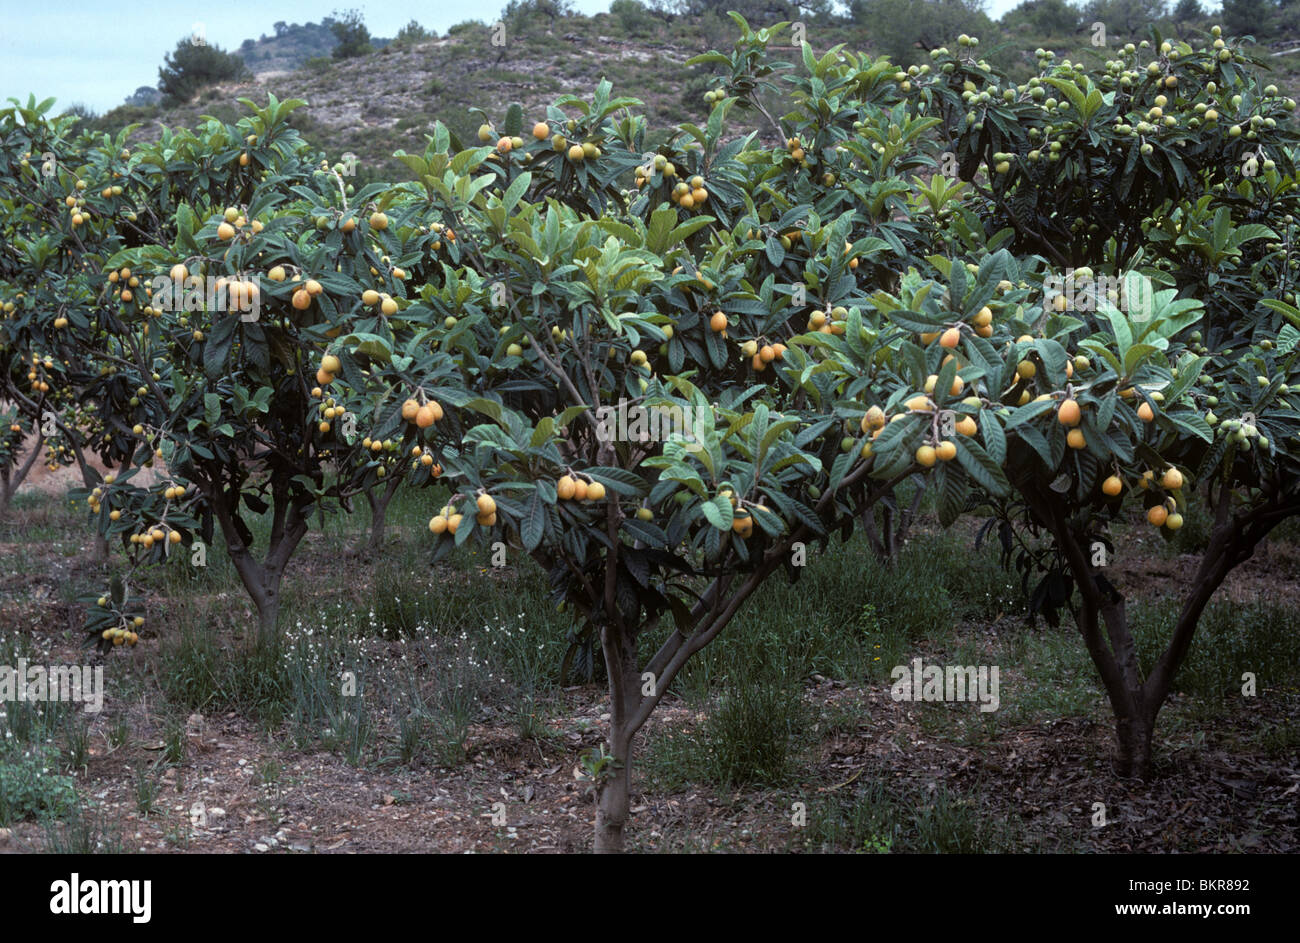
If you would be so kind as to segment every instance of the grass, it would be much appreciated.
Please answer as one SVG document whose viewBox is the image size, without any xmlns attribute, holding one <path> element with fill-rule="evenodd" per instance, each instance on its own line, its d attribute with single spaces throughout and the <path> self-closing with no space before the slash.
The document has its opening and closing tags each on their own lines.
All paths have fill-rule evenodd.
<svg viewBox="0 0 1300 943">
<path fill-rule="evenodd" d="M 1022 632 L 1008 639 L 993 656 L 1003 672 L 1000 682 L 1000 704 L 996 722 L 1010 726 L 1087 715 L 1094 709 L 1102 690 L 1087 651 L 1070 625 L 1061 628 Z"/>
<path fill-rule="evenodd" d="M 58 855 L 81 854 L 121 854 L 125 851 L 120 824 L 110 823 L 106 814 L 97 807 L 78 801 L 60 817 L 53 815 L 45 816 L 42 823 L 45 834 L 45 852 Z"/>
<path fill-rule="evenodd" d="M 1243 697 L 1246 673 L 1255 676 L 1256 696 L 1274 696 L 1300 688 L 1300 636 L 1296 632 L 1295 610 L 1269 601 L 1240 604 L 1217 598 L 1207 606 L 1198 626 L 1191 651 L 1174 680 L 1174 691 L 1209 701 Z M 1177 613 L 1169 602 L 1139 601 L 1127 609 L 1144 671 L 1149 671 L 1168 642 Z"/>
<path fill-rule="evenodd" d="M 142 817 L 146 817 L 155 811 L 155 806 L 162 789 L 161 778 L 157 770 L 142 763 L 138 763 L 132 768 L 133 791 L 137 810 Z"/>
<path fill-rule="evenodd" d="M 798 687 L 764 683 L 748 673 L 734 679 L 698 730 L 669 730 L 648 745 L 644 768 L 659 785 L 668 788 L 686 788 L 692 783 L 707 782 L 728 788 L 785 785 L 795 777 L 797 765 L 810 743 L 799 735 L 809 727 L 809 712 Z"/>
<path fill-rule="evenodd" d="M 108 702 L 132 703 L 160 689 L 162 765 L 187 763 L 184 716 L 234 712 L 300 749 L 331 749 L 352 766 L 456 767 L 469 756 L 475 724 L 503 717 L 521 741 L 554 742 L 558 667 L 572 622 L 554 607 L 543 573 L 525 557 L 498 571 L 481 549 L 454 555 L 428 580 L 424 522 L 441 493 L 402 489 L 391 504 L 382 558 L 346 555 L 365 542 L 370 514 L 326 520 L 322 536 L 313 535 L 286 577 L 279 640 L 259 645 L 249 632 L 242 589 L 218 542 L 203 569 L 178 561 L 145 574 L 146 587 L 166 613 L 155 666 L 110 660 Z M 672 686 L 696 716 L 659 729 L 639 746 L 638 765 L 654 791 L 686 792 L 707 784 L 722 790 L 804 790 L 827 737 L 872 737 L 872 720 L 861 707 L 815 707 L 808 688 L 828 678 L 852 684 L 889 684 L 891 669 L 921 655 L 927 662 L 1001 666 L 1000 711 L 983 715 L 970 705 L 922 704 L 914 714 L 926 739 L 980 747 L 1009 729 L 1065 717 L 1110 718 L 1099 682 L 1073 627 L 1029 629 L 1013 578 L 1001 570 L 992 546 L 976 553 L 964 532 L 930 533 L 921 526 L 891 564 L 879 562 L 861 539 L 812 548 L 794 586 L 778 578 L 759 590 L 719 639 L 687 664 Z M 74 773 L 93 763 L 93 737 L 121 746 L 152 725 L 125 711 L 89 721 L 62 705 L 4 704 L 8 746 L 0 757 L 0 819 L 54 822 L 48 840 L 63 847 L 102 850 L 114 841 L 77 795 Z M 990 821 L 971 799 L 979 791 L 860 784 L 857 790 L 809 801 L 810 821 L 794 847 L 873 852 L 950 852 L 1024 849 L 1027 839 L 1009 824 Z M 1205 729 L 1230 699 L 1240 701 L 1243 672 L 1255 672 L 1260 697 L 1294 693 L 1300 683 L 1300 648 L 1289 609 L 1264 603 L 1241 607 L 1221 600 L 1208 608 L 1190 657 L 1174 686 L 1181 697 L 1162 715 L 1163 731 L 1181 757 L 1202 747 Z M 22 509 L 23 523 L 0 522 L 0 536 L 73 546 L 82 528 L 79 513 L 47 498 Z M 1166 599 L 1134 600 L 1129 609 L 1143 664 L 1149 667 L 1168 637 L 1173 611 Z M 1240 734 L 1240 748 L 1282 759 L 1295 753 L 1300 728 L 1289 722 Z M 136 765 L 129 771 L 128 793 L 141 816 L 159 808 L 159 766 Z M 0 634 L 0 663 L 35 654 L 30 635 Z M 280 799 L 280 774 L 273 769 L 257 775 L 269 819 Z M 250 520 L 256 541 L 264 544 L 270 521 Z M 666 625 L 642 642 L 647 655 L 667 633 Z M 1196 518 L 1189 516 L 1187 546 L 1195 547 Z"/>
<path fill-rule="evenodd" d="M 806 834 L 799 835 L 793 847 L 805 850 L 848 851 L 863 853 L 966 854 L 1006 853 L 1021 850 L 1024 837 L 1011 822 L 989 816 L 970 796 L 941 785 L 929 792 L 914 788 L 894 789 L 878 782 L 859 787 L 847 797 L 806 801 L 810 814 Z"/>
</svg>

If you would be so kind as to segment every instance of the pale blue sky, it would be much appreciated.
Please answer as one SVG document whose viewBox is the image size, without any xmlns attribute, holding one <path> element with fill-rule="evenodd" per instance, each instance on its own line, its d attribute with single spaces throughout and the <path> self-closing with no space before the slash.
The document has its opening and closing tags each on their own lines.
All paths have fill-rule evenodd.
<svg viewBox="0 0 1300 943">
<path fill-rule="evenodd" d="M 236 49 L 244 39 L 273 34 L 273 22 L 317 22 L 337 8 L 358 7 L 373 35 L 391 37 L 412 18 L 442 34 L 450 26 L 468 19 L 494 20 L 506 0 L 479 0 L 473 3 L 418 0 L 398 4 L 337 0 L 325 3 L 302 0 L 231 0 L 185 3 L 162 0 L 64 0 L 43 3 L 6 0 L 0 18 L 0 99 L 56 96 L 60 107 L 79 101 L 100 113 L 121 103 L 141 85 L 156 86 L 159 66 L 178 41 L 201 23 L 208 39 L 227 49 Z M 574 0 L 574 7 L 585 14 L 608 10 L 609 0 Z M 996 19 L 1021 0 L 987 0 L 986 11 Z"/>
<path fill-rule="evenodd" d="M 202 23 L 207 40 L 233 51 L 245 39 L 274 34 L 273 23 L 282 20 L 289 23 L 318 22 L 336 9 L 359 8 L 372 35 L 391 37 L 412 18 L 442 34 L 450 25 L 470 19 L 495 19 L 507 0 L 479 0 L 473 3 L 420 0 L 378 3 L 349 0 L 222 0 L 218 2 L 179 2 L 164 0 L 63 0 L 41 3 L 4 0 L 0 21 L 0 101 L 35 93 L 39 98 L 56 96 L 61 106 L 78 100 L 100 113 L 119 104 L 139 86 L 157 84 L 159 66 L 178 41 L 192 32 L 195 23 Z M 586 13 L 607 10 L 609 0 L 576 0 L 574 7 Z"/>
</svg>

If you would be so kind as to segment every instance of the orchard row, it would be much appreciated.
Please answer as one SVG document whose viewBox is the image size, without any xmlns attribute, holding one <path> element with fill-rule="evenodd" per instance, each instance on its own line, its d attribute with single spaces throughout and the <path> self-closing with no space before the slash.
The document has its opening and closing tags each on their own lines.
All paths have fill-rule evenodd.
<svg viewBox="0 0 1300 943">
<path fill-rule="evenodd" d="M 781 63 L 768 47 L 780 30 L 752 30 L 738 17 L 736 46 L 692 61 L 716 70 L 709 120 L 661 134 L 607 83 L 528 118 L 513 104 L 464 145 L 440 124 L 422 154 L 398 153 L 413 179 L 355 189 L 289 126 L 297 101 L 252 104 L 240 122 L 167 132 L 155 145 L 83 133 L 34 103 L 5 110 L 0 158 L 0 342 L 13 429 L 47 424 L 46 442 L 82 466 L 93 529 L 117 547 L 125 569 L 110 593 L 88 592 L 88 638 L 109 647 L 139 627 L 142 601 L 129 593 L 135 567 L 187 564 L 168 549 L 221 540 L 270 637 L 275 631 L 283 573 L 307 530 L 366 497 L 378 529 L 398 487 L 436 488 L 428 539 L 434 561 L 471 541 L 502 542 L 543 566 L 559 599 L 600 641 L 611 688 L 610 765 L 600 782 L 597 848 L 621 849 L 634 737 L 686 661 L 720 633 L 761 583 L 781 571 L 796 580 L 795 545 L 847 537 L 909 480 L 928 491 L 943 525 L 971 512 L 998 520 L 1044 551 L 1014 559 L 1032 586 L 1031 608 L 1052 622 L 1071 607 L 1116 714 L 1118 771 L 1149 775 L 1153 724 L 1207 601 L 1229 571 L 1300 505 L 1297 325 L 1291 252 L 1297 199 L 1290 110 L 1241 44 L 1214 34 L 1199 42 L 1141 41 L 1098 69 L 1040 55 L 1041 75 L 1016 85 L 966 45 L 907 71 L 839 48 Z M 1215 523 L 1167 648 L 1147 675 L 1136 665 L 1124 611 L 1087 553 L 1117 520 L 1144 519 L 1171 538 L 1195 501 Z M 616 438 L 603 433 L 600 411 L 623 404 L 693 415 L 689 434 Z M 220 304 L 154 304 L 151 278 L 217 280 L 255 319 Z M 1138 318 L 1112 288 L 1133 277 L 1149 286 Z M 675 628 L 655 651 L 643 650 L 648 631 L 666 620 Z M 252 517 L 269 516 L 269 540 L 254 547 Z M 84 459 L 94 453 L 116 469 L 103 482 Z M 167 472 L 149 486 L 138 475 L 161 461 Z M 17 450 L 0 440 L 0 458 L 15 468 Z"/>
</svg>

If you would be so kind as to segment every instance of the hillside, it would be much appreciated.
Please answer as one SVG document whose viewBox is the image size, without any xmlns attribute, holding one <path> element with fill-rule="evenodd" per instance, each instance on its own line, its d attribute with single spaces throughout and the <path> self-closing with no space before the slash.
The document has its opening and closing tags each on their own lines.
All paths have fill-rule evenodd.
<svg viewBox="0 0 1300 943">
<path fill-rule="evenodd" d="M 641 98 L 653 126 L 668 127 L 706 117 L 702 93 L 709 85 L 707 68 L 683 66 L 689 58 L 710 49 L 729 49 L 733 33 L 732 21 L 717 16 L 646 21 L 633 26 L 609 13 L 534 21 L 510 33 L 505 46 L 494 46 L 488 26 L 473 21 L 454 26 L 446 36 L 415 40 L 372 39 L 376 52 L 349 60 L 327 58 L 336 41 L 324 24 L 276 24 L 280 35 L 245 41 L 238 51 L 255 74 L 251 81 L 211 86 L 187 106 L 124 105 L 93 121 L 95 127 L 112 131 L 130 123 L 142 123 L 135 137 L 156 140 L 163 126 L 192 126 L 204 114 L 231 121 L 244 112 L 238 98 L 265 100 L 267 93 L 308 102 L 294 117 L 298 128 L 333 161 L 355 153 L 360 180 L 407 179 L 409 171 L 391 156 L 396 150 L 421 151 L 433 122 L 440 120 L 467 141 L 481 122 L 467 110 L 477 106 L 498 119 L 510 102 L 521 101 L 526 115 L 536 114 L 562 94 L 588 95 L 599 79 L 610 79 L 617 93 Z M 1087 33 L 1037 36 L 1018 26 L 1013 39 L 995 28 L 987 43 L 987 58 L 1021 82 L 1037 72 L 1032 50 L 1040 45 L 1075 61 L 1105 60 L 1115 50 L 1091 48 Z M 834 45 L 879 54 L 891 44 L 862 24 L 834 20 L 809 30 L 808 41 L 819 54 Z M 1300 97 L 1300 58 L 1289 38 L 1261 48 L 1276 83 L 1292 96 Z M 923 52 L 901 57 L 923 61 Z M 1127 39 L 1112 35 L 1112 45 Z"/>
<path fill-rule="evenodd" d="M 236 51 L 251 71 L 258 74 L 292 71 L 301 68 L 310 58 L 330 56 L 338 42 L 325 23 L 292 24 L 288 26 L 283 21 L 275 23 L 275 34 L 270 36 L 264 34 L 256 40 L 247 38 Z"/>
<path fill-rule="evenodd" d="M 280 21 L 274 24 L 274 35 L 264 34 L 257 39 L 246 39 L 236 51 L 247 67 L 255 74 L 288 72 L 302 68 L 311 60 L 330 57 L 339 42 L 330 27 L 333 17 L 324 17 L 320 23 L 290 24 Z M 391 40 L 372 36 L 369 43 L 376 49 L 386 46 Z"/>
<path fill-rule="evenodd" d="M 478 23 L 456 28 L 448 36 L 415 42 L 393 41 L 367 56 L 341 61 L 310 61 L 303 69 L 263 71 L 250 81 L 210 87 L 187 107 L 121 106 L 96 121 L 96 126 L 113 129 L 139 121 L 138 139 L 156 139 L 163 126 L 190 126 L 205 113 L 231 121 L 242 112 L 238 98 L 264 99 L 267 93 L 309 102 L 296 116 L 297 127 L 333 160 L 350 151 L 358 156 L 358 174 L 364 179 L 405 178 L 409 171 L 391 156 L 396 149 L 423 150 L 425 133 L 440 119 L 459 135 L 472 137 L 480 122 L 466 111 L 475 105 L 499 117 L 511 101 L 522 102 L 526 114 L 536 114 L 562 94 L 587 94 L 602 77 L 613 82 L 616 92 L 641 98 L 652 121 L 663 126 L 704 117 L 705 73 L 682 65 L 689 58 L 710 48 L 729 46 L 729 36 L 719 28 L 716 35 L 684 20 L 653 35 L 630 35 L 609 15 L 559 19 L 553 28 L 513 36 L 505 47 L 493 47 L 488 29 Z M 854 40 L 852 29 L 846 28 L 819 32 L 816 48 Z"/>
</svg>

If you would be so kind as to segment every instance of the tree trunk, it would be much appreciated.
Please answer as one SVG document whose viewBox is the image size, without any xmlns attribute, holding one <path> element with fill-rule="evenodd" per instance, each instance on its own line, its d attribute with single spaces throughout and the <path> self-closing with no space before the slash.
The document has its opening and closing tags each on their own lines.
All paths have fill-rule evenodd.
<svg viewBox="0 0 1300 943">
<path fill-rule="evenodd" d="M 898 525 L 893 538 L 895 551 L 907 541 L 911 526 L 919 510 L 924 494 L 924 488 L 918 484 L 914 489 L 911 504 L 900 512 Z"/>
<path fill-rule="evenodd" d="M 884 492 L 879 502 L 881 521 L 878 525 L 875 517 L 877 505 L 874 501 L 863 512 L 864 533 L 873 552 L 881 563 L 892 563 L 907 540 L 911 525 L 918 511 L 924 490 L 918 486 L 914 491 L 910 505 L 905 507 L 898 503 L 895 488 L 891 487 Z"/>
<path fill-rule="evenodd" d="M 29 474 L 40 454 L 43 443 L 43 436 L 38 428 L 36 441 L 28 455 L 20 465 L 5 468 L 0 474 L 0 518 L 8 512 L 13 497 Z"/>
<path fill-rule="evenodd" d="M 632 738 L 623 730 L 615 730 L 611 724 L 609 743 L 610 752 L 618 759 L 618 763 L 609 776 L 602 781 L 598 791 L 598 798 L 594 849 L 597 854 L 622 853 L 625 849 L 624 830 L 629 817 L 630 801 L 630 773 Z"/>
<path fill-rule="evenodd" d="M 625 847 L 624 831 L 629 817 L 630 801 L 630 778 L 635 727 L 633 719 L 640 702 L 640 677 L 638 671 L 636 638 L 613 627 L 606 627 L 602 632 L 602 646 L 608 673 L 611 710 L 608 751 L 615 759 L 614 766 L 599 784 L 597 794 L 597 811 L 594 850 L 598 853 L 622 853 Z"/>
<path fill-rule="evenodd" d="M 267 568 L 261 564 L 242 546 L 232 546 L 228 544 L 228 555 L 248 595 L 255 607 L 258 619 L 258 641 L 262 642 L 274 633 L 278 617 L 279 595 L 279 576 L 273 578 Z"/>
<path fill-rule="evenodd" d="M 1114 771 L 1118 777 L 1150 780 L 1152 773 L 1152 746 L 1155 718 L 1159 705 L 1140 705 L 1137 710 L 1121 714 L 1117 712 L 1115 720 L 1117 752 L 1114 763 Z"/>
<path fill-rule="evenodd" d="M 280 589 L 282 573 L 265 570 L 263 576 L 263 596 L 257 603 L 259 621 L 258 632 L 258 645 L 268 644 L 277 637 L 278 612 L 281 598 Z"/>
<path fill-rule="evenodd" d="M 372 512 L 372 521 L 366 549 L 373 553 L 378 552 L 382 547 L 387 505 L 387 500 L 377 500 L 372 492 L 367 494 Z"/>
<path fill-rule="evenodd" d="M 1155 718 L 1164 697 L 1152 698 L 1143 680 L 1123 598 L 1104 598 L 1098 610 L 1109 640 L 1109 649 L 1103 648 L 1112 681 L 1106 686 L 1114 717 L 1117 751 L 1113 763 L 1115 774 L 1123 778 L 1149 779 L 1152 769 L 1152 740 Z M 1097 654 L 1092 652 L 1094 663 L 1097 663 Z"/>
<path fill-rule="evenodd" d="M 1232 568 L 1251 556 L 1255 547 L 1278 521 L 1296 511 L 1291 505 L 1283 504 L 1248 527 L 1232 515 L 1226 486 L 1217 503 L 1211 498 L 1217 520 L 1192 582 L 1192 589 L 1181 608 L 1172 637 L 1147 678 L 1143 678 L 1123 599 L 1091 564 L 1079 535 L 1070 527 L 1058 503 L 1031 489 L 1021 491 L 1035 511 L 1051 528 L 1074 577 L 1082 601 L 1076 619 L 1089 654 L 1102 679 L 1114 715 L 1116 742 L 1115 771 L 1118 776 L 1148 779 L 1153 775 L 1153 738 L 1155 722 L 1177 672 L 1187 654 L 1204 608 Z"/>
<path fill-rule="evenodd" d="M 266 556 L 261 562 L 252 555 L 236 524 L 240 492 L 228 492 L 212 477 L 202 487 L 212 506 L 226 543 L 228 556 L 258 612 L 258 643 L 267 643 L 276 638 L 276 632 L 283 574 L 294 551 L 307 532 L 308 526 L 302 507 L 290 499 L 286 473 L 280 473 L 273 482 L 273 518 Z"/>
<path fill-rule="evenodd" d="M 382 549 L 386 522 L 386 512 L 401 480 L 401 476 L 395 474 L 390 479 L 380 494 L 373 489 L 366 492 L 366 497 L 372 513 L 372 521 L 369 535 L 365 548 L 367 552 L 374 554 Z"/>
</svg>

